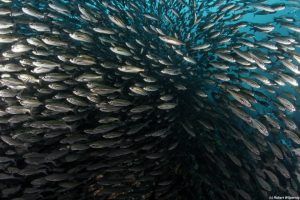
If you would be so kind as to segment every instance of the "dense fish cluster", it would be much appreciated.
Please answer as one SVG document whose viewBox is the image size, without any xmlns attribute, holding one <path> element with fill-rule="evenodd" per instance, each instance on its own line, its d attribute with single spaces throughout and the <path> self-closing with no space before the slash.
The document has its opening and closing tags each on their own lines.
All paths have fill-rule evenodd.
<svg viewBox="0 0 300 200">
<path fill-rule="evenodd" d="M 275 3 L 259 0 L 140 0 L 0 0 L 0 192 L 1 200 L 65 199 L 111 199 L 125 200 L 158 199 L 265 199 L 272 195 L 300 196 L 300 164 L 299 99 L 300 29 L 299 12 L 300 4 L 298 0 L 288 0 Z M 250 17 L 271 17 L 271 21 L 265 22 L 246 20 Z"/>
</svg>

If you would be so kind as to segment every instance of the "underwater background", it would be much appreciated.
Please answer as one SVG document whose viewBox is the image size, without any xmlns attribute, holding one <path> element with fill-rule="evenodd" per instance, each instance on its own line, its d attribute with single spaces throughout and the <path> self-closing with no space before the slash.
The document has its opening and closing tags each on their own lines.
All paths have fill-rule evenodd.
<svg viewBox="0 0 300 200">
<path fill-rule="evenodd" d="M 300 32 L 300 0 L 94 0 L 0 0 L 0 199 L 7 200 L 80 200 L 92 199 L 107 200 L 162 200 L 175 199 L 179 200 L 226 199 L 300 199 L 300 130 L 299 96 Z"/>
</svg>

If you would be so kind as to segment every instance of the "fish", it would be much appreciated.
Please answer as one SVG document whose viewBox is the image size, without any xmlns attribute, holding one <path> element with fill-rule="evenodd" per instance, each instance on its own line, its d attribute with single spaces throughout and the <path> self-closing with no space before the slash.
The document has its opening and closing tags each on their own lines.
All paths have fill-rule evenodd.
<svg viewBox="0 0 300 200">
<path fill-rule="evenodd" d="M 135 73 L 144 72 L 144 69 L 140 67 L 128 65 L 123 65 L 125 66 L 118 67 L 118 70 L 122 72 L 129 73 Z"/>
<path fill-rule="evenodd" d="M 38 1 L 22 1 L 0 0 L 0 153 L 0 200 L 29 199 L 182 199 L 196 200 L 201 199 L 266 199 L 274 195 L 295 197 L 299 195 L 300 180 L 299 167 L 300 156 L 299 149 L 299 80 L 300 48 L 299 1 L 287 0 L 277 3 L 260 0 L 171 0 L 151 1 L 147 0 L 75 1 L 64 0 Z"/>
<path fill-rule="evenodd" d="M 176 38 L 169 36 L 159 36 L 159 39 L 164 42 L 168 44 L 179 46 L 184 44 L 184 43 Z"/>
</svg>

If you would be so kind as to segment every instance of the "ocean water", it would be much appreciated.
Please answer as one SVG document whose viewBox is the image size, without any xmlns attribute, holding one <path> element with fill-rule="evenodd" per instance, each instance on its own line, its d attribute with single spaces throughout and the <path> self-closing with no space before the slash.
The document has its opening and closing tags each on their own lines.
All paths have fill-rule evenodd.
<svg viewBox="0 0 300 200">
<path fill-rule="evenodd" d="M 42 200 L 46 199 L 83 200 L 93 199 L 110 200 L 194 200 L 275 199 L 300 199 L 300 130 L 299 96 L 300 32 L 300 0 L 139 0 L 45 0 L 0 0 L 0 200 Z"/>
</svg>

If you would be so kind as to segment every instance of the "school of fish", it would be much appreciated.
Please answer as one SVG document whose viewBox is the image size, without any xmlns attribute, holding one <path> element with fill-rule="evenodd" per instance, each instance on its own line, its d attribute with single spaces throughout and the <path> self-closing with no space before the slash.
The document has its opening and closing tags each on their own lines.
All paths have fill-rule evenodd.
<svg viewBox="0 0 300 200">
<path fill-rule="evenodd" d="M 103 200 L 167 200 L 236 199 L 253 200 L 267 199 L 274 195 L 300 197 L 300 111 L 299 65 L 300 61 L 300 0 L 284 0 L 274 3 L 264 0 L 65 0 L 0 0 L 0 200 L 80 200 L 92 199 Z M 266 18 L 271 17 L 271 21 L 265 22 L 245 20 L 250 16 Z"/>
</svg>

